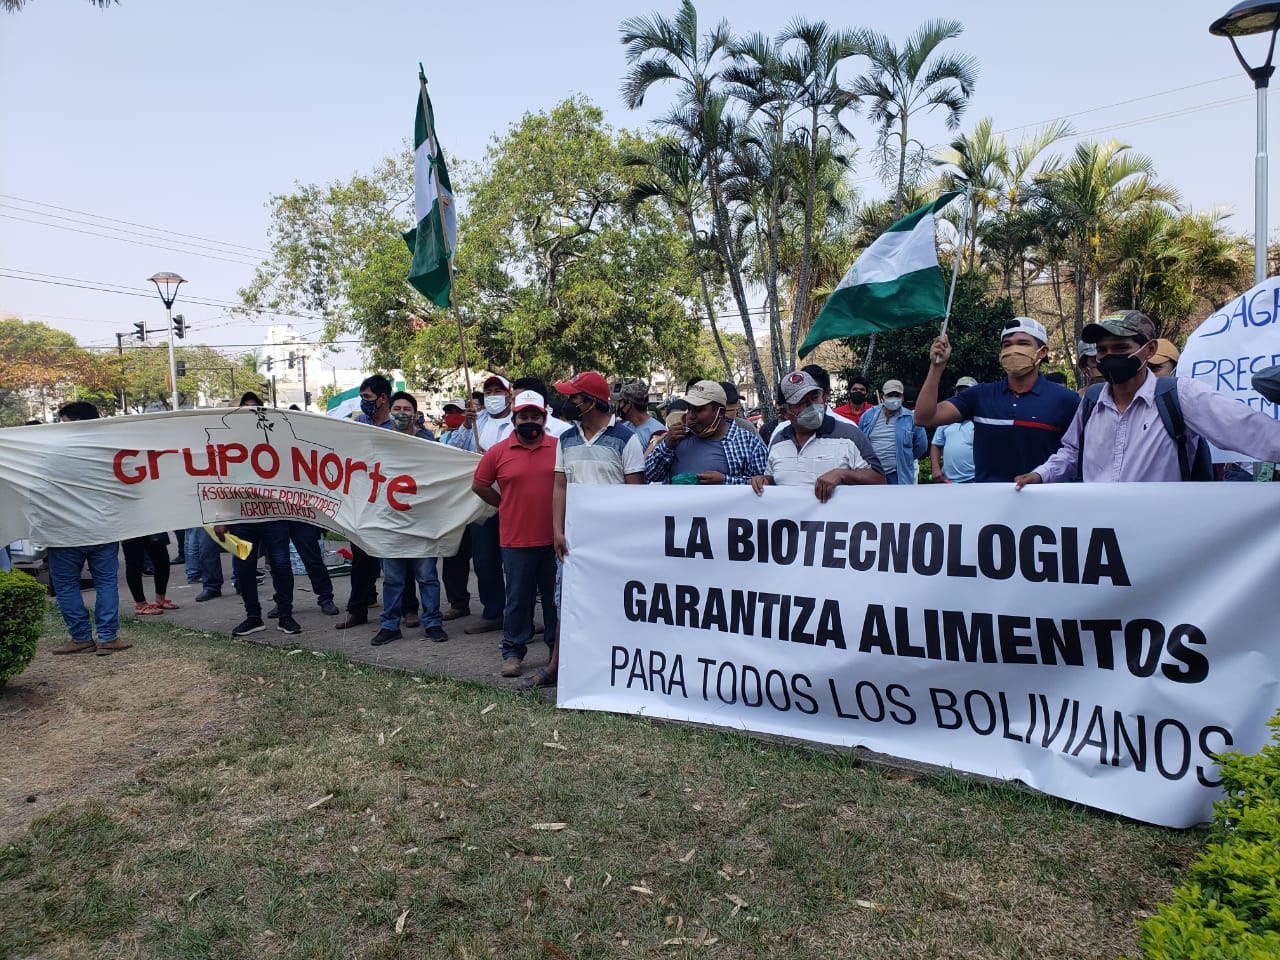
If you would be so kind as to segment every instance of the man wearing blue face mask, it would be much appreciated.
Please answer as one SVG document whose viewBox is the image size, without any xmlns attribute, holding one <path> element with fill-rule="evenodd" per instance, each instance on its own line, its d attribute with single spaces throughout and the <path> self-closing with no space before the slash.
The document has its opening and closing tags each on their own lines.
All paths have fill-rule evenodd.
<svg viewBox="0 0 1280 960">
<path fill-rule="evenodd" d="M 886 481 L 883 468 L 870 443 L 858 426 L 835 418 L 825 409 L 825 390 L 810 373 L 801 370 L 786 374 L 780 385 L 783 403 L 781 412 L 786 422 L 779 426 L 771 439 L 765 474 L 752 477 L 751 486 L 759 496 L 768 485 L 812 485 L 817 500 L 826 503 L 840 485 L 883 485 Z"/>
<path fill-rule="evenodd" d="M 923 428 L 916 425 L 912 411 L 903 408 L 904 387 L 900 380 L 887 380 L 881 391 L 882 403 L 867 410 L 862 417 L 859 425 L 870 441 L 873 449 L 884 469 L 887 483 L 909 485 L 916 483 L 916 461 L 927 452 L 928 445 L 927 436 Z"/>
</svg>

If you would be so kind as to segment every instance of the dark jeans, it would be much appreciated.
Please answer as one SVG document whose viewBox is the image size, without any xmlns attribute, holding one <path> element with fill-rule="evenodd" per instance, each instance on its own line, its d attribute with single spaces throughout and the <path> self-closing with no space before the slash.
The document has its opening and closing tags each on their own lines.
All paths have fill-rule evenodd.
<svg viewBox="0 0 1280 960">
<path fill-rule="evenodd" d="M 127 539 L 121 542 L 125 560 L 125 579 L 135 603 L 144 605 L 147 601 L 143 581 L 143 570 L 144 556 L 150 556 L 154 569 L 154 588 L 156 596 L 166 596 L 170 570 L 170 563 L 167 544 L 153 541 L 147 536 Z"/>
<path fill-rule="evenodd" d="M 105 643 L 115 640 L 118 632 L 119 618 L 118 570 L 119 546 L 117 542 L 73 547 L 49 547 L 47 553 L 50 576 L 58 606 L 73 641 L 83 644 L 94 639 L 93 628 L 96 624 L 98 642 Z M 81 594 L 80 573 L 87 562 L 94 586 L 94 626 L 91 622 Z"/>
<path fill-rule="evenodd" d="M 536 601 L 540 594 L 545 619 L 544 636 L 551 647 L 556 633 L 556 608 L 555 601 L 557 562 L 553 546 L 548 545 L 535 547 L 502 547 L 501 552 L 506 581 L 507 600 L 503 628 L 502 659 L 516 658 L 523 659 L 527 651 L 527 645 L 533 634 L 533 614 Z"/>
<path fill-rule="evenodd" d="M 229 529 L 238 537 L 254 544 L 254 549 L 246 559 L 232 558 L 247 618 L 261 618 L 262 611 L 258 593 L 256 570 L 259 555 L 265 553 L 271 573 L 280 618 L 292 617 L 293 588 L 294 582 L 289 553 L 289 522 L 276 520 L 257 524 L 235 524 Z"/>
<path fill-rule="evenodd" d="M 350 578 L 351 594 L 345 610 L 359 614 L 366 614 L 369 607 L 373 604 L 376 594 L 376 584 L 380 569 L 380 564 L 378 559 L 369 555 L 354 543 L 350 543 L 352 555 Z"/>
<path fill-rule="evenodd" d="M 482 619 L 495 620 L 502 616 L 507 603 L 507 592 L 504 580 L 504 551 L 499 542 L 499 517 L 495 515 L 487 520 L 470 524 L 472 560 L 475 568 L 479 598 L 482 608 Z"/>
<path fill-rule="evenodd" d="M 442 561 L 442 583 L 449 607 L 458 610 L 467 610 L 470 604 L 469 579 L 472 555 L 471 538 L 471 524 L 467 526 L 461 538 L 457 554 Z"/>
<path fill-rule="evenodd" d="M 323 529 L 314 525 L 298 521 L 288 521 L 289 537 L 305 568 L 318 604 L 333 600 L 333 588 L 331 578 L 324 563 L 322 545 Z"/>
<path fill-rule="evenodd" d="M 220 593 L 224 584 L 224 576 L 222 558 L 224 552 L 212 538 L 206 530 L 202 528 L 193 528 L 194 536 L 192 545 L 197 546 L 200 577 L 205 589 L 214 593 Z"/>
</svg>

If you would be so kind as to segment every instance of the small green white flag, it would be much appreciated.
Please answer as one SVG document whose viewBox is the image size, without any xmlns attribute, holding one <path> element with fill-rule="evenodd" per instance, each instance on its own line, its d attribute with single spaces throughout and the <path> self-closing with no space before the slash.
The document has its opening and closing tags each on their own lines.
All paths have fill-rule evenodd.
<svg viewBox="0 0 1280 960">
<path fill-rule="evenodd" d="M 894 223 L 866 249 L 848 271 L 823 307 L 798 352 L 802 359 L 821 342 L 898 329 L 943 318 L 947 300 L 944 281 L 938 262 L 934 228 L 936 213 L 963 191 L 952 191 Z"/>
<path fill-rule="evenodd" d="M 452 300 L 452 254 L 456 247 L 457 231 L 456 207 L 444 158 L 434 129 L 434 114 L 426 88 L 426 79 L 420 65 L 420 86 L 415 119 L 415 214 L 418 225 L 402 236 L 414 256 L 407 282 L 439 307 L 449 308 Z"/>
</svg>

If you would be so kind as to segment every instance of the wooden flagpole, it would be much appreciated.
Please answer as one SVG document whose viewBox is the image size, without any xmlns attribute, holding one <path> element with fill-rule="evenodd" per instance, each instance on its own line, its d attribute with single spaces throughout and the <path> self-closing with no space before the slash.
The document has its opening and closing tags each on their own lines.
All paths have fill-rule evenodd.
<svg viewBox="0 0 1280 960">
<path fill-rule="evenodd" d="M 952 276 L 945 311 L 940 330 L 940 336 L 946 335 L 950 315 L 958 276 L 958 272 L 966 238 L 966 229 L 969 217 L 969 193 L 966 189 L 959 232 L 959 237 L 956 250 Z"/>
</svg>

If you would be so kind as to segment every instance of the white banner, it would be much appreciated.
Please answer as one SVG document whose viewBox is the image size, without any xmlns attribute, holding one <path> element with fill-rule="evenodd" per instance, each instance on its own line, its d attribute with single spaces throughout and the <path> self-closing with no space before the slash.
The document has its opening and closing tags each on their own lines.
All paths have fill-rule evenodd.
<svg viewBox="0 0 1280 960">
<path fill-rule="evenodd" d="M 375 557 L 407 557 L 454 555 L 466 523 L 493 513 L 470 489 L 477 455 L 392 431 L 312 413 L 248 407 L 143 415 L 0 430 L 0 544 L 30 535 L 46 546 L 82 545 L 207 524 L 247 523 L 279 519 L 301 520 L 343 533 Z"/>
<path fill-rule="evenodd" d="M 1189 337 L 1182 351 L 1177 370 L 1179 376 L 1193 377 L 1253 408 L 1280 420 L 1280 407 L 1266 400 L 1252 388 L 1252 376 L 1272 366 L 1280 365 L 1280 277 L 1271 277 L 1210 315 Z M 1238 453 L 1214 448 L 1214 462 L 1231 462 L 1251 459 Z"/>
<path fill-rule="evenodd" d="M 1220 791 L 1211 753 L 1258 750 L 1268 739 L 1266 722 L 1280 705 L 1280 647 L 1276 647 L 1278 486 L 1175 484 L 1046 485 L 1015 493 L 1010 485 L 844 488 L 825 506 L 806 488 L 768 488 L 760 499 L 747 488 L 570 486 L 558 705 L 692 721 L 872 750 L 1028 784 L 1042 791 L 1154 823 L 1182 827 L 1206 820 Z"/>
</svg>

